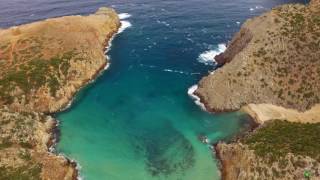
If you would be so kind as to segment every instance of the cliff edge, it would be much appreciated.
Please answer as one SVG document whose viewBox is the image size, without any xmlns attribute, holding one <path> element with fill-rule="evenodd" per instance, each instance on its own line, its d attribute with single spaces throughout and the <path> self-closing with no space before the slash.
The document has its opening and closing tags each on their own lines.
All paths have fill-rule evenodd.
<svg viewBox="0 0 320 180">
<path fill-rule="evenodd" d="M 0 29 L 0 154 L 0 179 L 46 179 L 69 180 L 78 178 L 78 174 L 74 163 L 62 156 L 56 155 L 47 151 L 54 143 L 54 132 L 57 122 L 50 116 L 43 114 L 56 112 L 67 105 L 78 90 L 96 76 L 108 63 L 104 54 L 107 43 L 118 30 L 120 23 L 117 13 L 111 8 L 100 8 L 96 13 L 86 16 L 69 16 L 54 18 L 6 29 Z"/>
<path fill-rule="evenodd" d="M 227 50 L 216 58 L 219 64 L 225 64 L 223 67 L 217 70 L 213 74 L 203 78 L 199 83 L 199 87 L 195 93 L 199 96 L 209 111 L 231 111 L 238 110 L 243 106 L 249 104 L 261 104 L 266 103 L 302 111 L 308 110 L 316 104 L 320 103 L 320 32 L 320 6 L 319 0 L 311 1 L 309 6 L 297 4 L 290 4 L 278 7 L 258 17 L 246 21 L 239 32 L 235 36 L 228 46 Z"/>
<path fill-rule="evenodd" d="M 229 44 L 225 52 L 215 57 L 218 64 L 223 66 L 199 82 L 199 87 L 195 92 L 209 111 L 213 112 L 242 110 L 248 113 L 260 126 L 251 132 L 245 134 L 229 143 L 221 142 L 215 145 L 216 154 L 221 163 L 222 179 L 231 180 L 262 179 L 281 179 L 285 180 L 306 179 L 320 179 L 320 149 L 319 145 L 320 121 L 320 0 L 311 0 L 310 5 L 290 4 L 277 7 L 258 17 L 247 20 Z"/>
<path fill-rule="evenodd" d="M 2 30 L 0 30 L 0 104 L 5 104 L 11 109 L 18 111 L 56 112 L 63 107 L 70 101 L 77 90 L 95 76 L 105 66 L 107 62 L 103 51 L 108 41 L 118 30 L 120 23 L 117 13 L 113 9 L 105 8 L 100 8 L 96 13 L 88 16 L 70 16 L 55 18 Z"/>
</svg>

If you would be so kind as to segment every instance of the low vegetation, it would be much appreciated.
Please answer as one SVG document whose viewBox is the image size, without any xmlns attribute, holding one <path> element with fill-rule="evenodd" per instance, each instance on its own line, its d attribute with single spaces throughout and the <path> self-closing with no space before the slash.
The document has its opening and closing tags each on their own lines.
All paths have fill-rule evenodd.
<svg viewBox="0 0 320 180">
<path fill-rule="evenodd" d="M 249 55 L 248 62 L 245 66 L 237 69 L 235 74 L 230 78 L 229 83 L 238 84 L 240 78 L 249 78 L 253 76 L 257 76 L 266 75 L 257 81 L 255 86 L 269 91 L 268 95 L 272 95 L 272 99 L 279 105 L 286 107 L 302 110 L 310 109 L 315 104 L 320 103 L 320 50 L 320 12 L 309 11 L 309 7 L 297 4 L 293 5 L 280 6 L 274 9 L 272 17 L 275 23 L 272 26 L 266 27 L 266 32 L 263 36 L 255 37 L 252 42 L 256 49 Z"/>
<path fill-rule="evenodd" d="M 320 161 L 320 140 L 319 136 L 320 132 L 320 123 L 312 124 L 293 123 L 291 122 L 279 120 L 276 120 L 271 122 L 267 123 L 262 127 L 258 129 L 253 133 L 249 135 L 242 140 L 243 143 L 248 144 L 250 149 L 253 149 L 258 156 L 267 157 L 272 161 L 279 160 L 280 158 L 285 156 L 289 153 L 293 153 L 295 155 L 308 156 L 319 161 Z"/>
<path fill-rule="evenodd" d="M 12 103 L 13 99 L 12 92 L 16 90 L 20 90 L 23 91 L 23 94 L 27 94 L 32 91 L 36 91 L 41 87 L 48 87 L 49 90 L 52 96 L 55 96 L 57 91 L 61 85 L 65 82 L 65 80 L 68 75 L 68 71 L 70 67 L 70 61 L 73 55 L 73 52 L 68 52 L 59 56 L 53 57 L 48 60 L 44 59 L 33 59 L 22 64 L 18 66 L 15 66 L 7 71 L 7 73 L 3 74 L 0 80 L 0 97 L 8 103 Z"/>
<path fill-rule="evenodd" d="M 39 180 L 42 178 L 40 177 L 41 171 L 41 165 L 39 164 L 32 164 L 32 163 L 30 164 L 16 168 L 8 167 L 0 167 L 0 179 L 7 180 Z"/>
</svg>

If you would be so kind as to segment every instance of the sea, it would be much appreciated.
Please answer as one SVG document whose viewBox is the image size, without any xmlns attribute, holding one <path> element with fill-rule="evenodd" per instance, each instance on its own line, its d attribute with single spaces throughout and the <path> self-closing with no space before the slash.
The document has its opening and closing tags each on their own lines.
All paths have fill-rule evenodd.
<svg viewBox="0 0 320 180">
<path fill-rule="evenodd" d="M 86 15 L 93 13 L 100 7 L 106 6 L 114 8 L 119 14 L 122 22 L 122 27 L 111 43 L 106 55 L 110 63 L 110 67 L 92 82 L 80 90 L 75 97 L 70 107 L 65 110 L 54 115 L 59 121 L 60 136 L 56 148 L 57 153 L 62 154 L 77 162 L 80 174 L 79 179 L 96 180 L 220 180 L 219 162 L 216 158 L 212 144 L 222 141 L 230 141 L 234 136 L 250 127 L 249 115 L 239 112 L 234 112 L 214 114 L 205 111 L 195 103 L 188 90 L 204 76 L 208 75 L 217 68 L 214 60 L 214 56 L 224 51 L 229 41 L 247 19 L 261 14 L 280 4 L 289 3 L 305 3 L 305 0 L 31 0 L 0 0 L 0 29 L 50 18 L 75 14 Z M 207 138 L 208 143 L 203 143 L 203 138 Z"/>
</svg>

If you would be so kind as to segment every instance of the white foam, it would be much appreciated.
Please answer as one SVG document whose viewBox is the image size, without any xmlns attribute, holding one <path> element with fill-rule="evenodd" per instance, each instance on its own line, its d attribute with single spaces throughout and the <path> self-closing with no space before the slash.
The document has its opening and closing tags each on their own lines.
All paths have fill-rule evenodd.
<svg viewBox="0 0 320 180">
<path fill-rule="evenodd" d="M 164 69 L 164 71 L 169 72 L 173 72 L 173 70 L 169 69 Z"/>
<path fill-rule="evenodd" d="M 188 72 L 176 70 L 170 69 L 165 69 L 162 71 L 176 73 L 189 75 L 191 74 Z"/>
<path fill-rule="evenodd" d="M 259 5 L 254 8 L 256 9 L 264 9 L 264 7 L 260 5 Z"/>
<path fill-rule="evenodd" d="M 224 44 L 219 44 L 217 48 L 213 50 L 208 50 L 200 54 L 198 58 L 198 61 L 207 65 L 216 65 L 215 56 L 219 55 L 219 54 L 224 52 L 226 49 L 226 45 Z"/>
<path fill-rule="evenodd" d="M 113 39 L 116 35 L 121 33 L 126 29 L 129 27 L 131 27 L 131 23 L 127 21 L 121 21 L 121 25 L 117 33 L 112 36 L 109 40 L 107 45 L 105 48 L 105 57 L 109 60 L 110 60 L 109 56 L 107 54 L 111 48 Z M 69 159 L 73 162 L 76 163 L 76 169 L 77 169 L 79 174 L 77 178 L 77 180 L 81 180 L 85 179 L 81 176 L 81 167 L 79 163 L 73 159 Z M 122 13 L 124 14 L 119 14 L 119 19 L 125 19 L 130 17 L 131 15 L 127 13 Z M 61 109 L 61 111 L 63 111 L 69 108 L 72 104 L 74 100 L 74 98 L 72 98 L 68 103 L 65 108 Z M 103 70 L 100 71 L 98 76 L 102 74 L 102 72 L 106 70 L 110 67 L 110 63 L 108 62 L 103 69 Z M 56 142 L 54 142 L 54 144 L 50 147 L 49 148 L 49 152 L 55 152 Z M 61 156 L 62 156 L 66 158 L 68 157 L 62 153 L 57 154 Z M 91 80 L 87 83 L 89 84 L 94 82 L 96 78 Z M 57 123 L 56 126 L 59 126 L 59 122 L 57 119 Z"/>
<path fill-rule="evenodd" d="M 258 5 L 249 9 L 251 11 L 262 9 L 264 9 L 264 7 L 260 5 Z"/>
<path fill-rule="evenodd" d="M 118 14 L 119 19 L 122 20 L 126 19 L 131 17 L 131 14 L 127 13 L 122 13 Z"/>
<path fill-rule="evenodd" d="M 106 70 L 110 67 L 110 63 L 109 62 L 105 65 L 104 70 Z"/>
<path fill-rule="evenodd" d="M 118 28 L 118 32 L 112 37 L 110 39 L 108 42 L 108 43 L 105 49 L 106 58 L 110 58 L 107 55 L 107 54 L 109 51 L 112 45 L 112 42 L 115 36 L 116 35 L 121 33 L 128 28 L 132 26 L 132 24 L 128 21 L 120 21 L 121 24 L 119 30 Z M 121 15 L 123 19 L 124 17 L 125 19 L 130 17 L 131 15 L 127 13 L 121 13 L 124 15 L 119 14 L 119 19 Z"/>
<path fill-rule="evenodd" d="M 205 105 L 202 103 L 201 102 L 199 97 L 194 94 L 194 92 L 198 89 L 198 85 L 195 85 L 191 86 L 188 90 L 188 95 L 194 100 L 195 104 L 197 104 L 202 110 L 206 111 Z"/>
<path fill-rule="evenodd" d="M 122 33 L 122 32 L 128 28 L 129 28 L 133 25 L 128 21 L 121 21 L 121 25 L 118 31 L 118 34 Z"/>
</svg>

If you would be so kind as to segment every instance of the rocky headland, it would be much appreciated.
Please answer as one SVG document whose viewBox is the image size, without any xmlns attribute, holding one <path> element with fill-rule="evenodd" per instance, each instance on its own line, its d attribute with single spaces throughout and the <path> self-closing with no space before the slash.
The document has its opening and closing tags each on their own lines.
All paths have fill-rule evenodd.
<svg viewBox="0 0 320 180">
<path fill-rule="evenodd" d="M 68 16 L 59 18 L 55 18 L 7 29 L 0 31 L 0 67 L 3 71 L 0 71 L 0 103 L 9 106 L 12 110 L 20 111 L 55 112 L 63 107 L 70 101 L 77 90 L 95 76 L 107 63 L 104 53 L 104 49 L 108 41 L 117 31 L 120 25 L 120 21 L 115 11 L 107 8 L 101 8 L 97 13 L 87 16 Z"/>
<path fill-rule="evenodd" d="M 79 89 L 95 77 L 108 63 L 104 54 L 107 43 L 118 30 L 120 26 L 120 21 L 116 12 L 109 8 L 100 8 L 96 13 L 86 16 L 68 16 L 49 19 L 6 29 L 0 29 L 0 122 L 0 179 L 76 179 L 78 174 L 74 163 L 64 157 L 53 154 L 48 151 L 54 142 L 54 132 L 57 122 L 48 114 L 56 112 L 65 107 Z"/>
<path fill-rule="evenodd" d="M 296 4 L 283 5 L 252 19 L 247 20 L 229 44 L 226 51 L 215 58 L 218 64 L 223 66 L 201 80 L 195 93 L 200 99 L 208 111 L 215 112 L 243 110 L 253 117 L 260 126 L 254 130 L 229 143 L 220 142 L 215 147 L 217 156 L 220 160 L 222 171 L 222 179 L 234 180 L 243 179 L 320 179 L 320 173 L 319 144 L 320 104 L 320 0 L 312 0 L 308 5 Z"/>
</svg>

